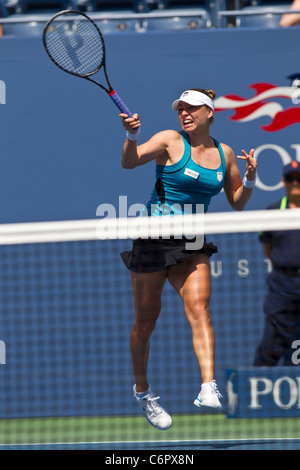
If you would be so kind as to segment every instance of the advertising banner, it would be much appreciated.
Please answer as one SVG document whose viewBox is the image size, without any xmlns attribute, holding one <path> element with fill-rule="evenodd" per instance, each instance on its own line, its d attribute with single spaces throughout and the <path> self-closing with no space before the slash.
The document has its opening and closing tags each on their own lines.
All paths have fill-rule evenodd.
<svg viewBox="0 0 300 470">
<path fill-rule="evenodd" d="M 264 367 L 248 368 L 246 367 L 227 370 L 227 394 L 228 398 L 227 415 L 231 418 L 259 418 L 282 417 L 300 417 L 300 374 L 299 367 Z"/>
</svg>

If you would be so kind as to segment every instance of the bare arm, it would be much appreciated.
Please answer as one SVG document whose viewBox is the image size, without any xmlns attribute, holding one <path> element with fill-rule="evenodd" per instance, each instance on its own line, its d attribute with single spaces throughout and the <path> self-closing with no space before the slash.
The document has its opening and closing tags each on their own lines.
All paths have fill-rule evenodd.
<svg viewBox="0 0 300 470">
<path fill-rule="evenodd" d="M 253 188 L 247 188 L 243 186 L 240 174 L 234 154 L 231 148 L 227 146 L 223 146 L 226 162 L 226 177 L 224 187 L 225 194 L 232 208 L 240 211 L 244 209 L 252 194 Z M 246 161 L 246 170 L 245 175 L 249 181 L 253 181 L 255 178 L 257 162 L 253 155 L 254 155 L 254 149 L 252 149 L 248 155 L 244 150 L 243 152 L 244 156 L 236 157 Z"/>
<path fill-rule="evenodd" d="M 137 140 L 131 140 L 127 138 L 124 143 L 122 153 L 122 166 L 126 169 L 131 169 L 149 162 L 153 160 L 160 164 L 164 164 L 169 158 L 169 146 L 175 136 L 178 138 L 178 133 L 174 131 L 168 130 L 157 133 L 146 142 L 140 145 L 137 145 Z M 124 128 L 131 134 L 136 134 L 141 124 L 139 118 L 138 114 L 134 114 L 133 118 L 128 118 L 126 114 L 122 114 L 118 115 L 122 118 Z"/>
</svg>

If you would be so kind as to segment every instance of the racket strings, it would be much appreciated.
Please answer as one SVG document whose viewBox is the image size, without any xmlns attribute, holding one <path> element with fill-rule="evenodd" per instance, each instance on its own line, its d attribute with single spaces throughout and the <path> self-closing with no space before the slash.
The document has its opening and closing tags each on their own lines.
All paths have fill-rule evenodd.
<svg viewBox="0 0 300 470">
<path fill-rule="evenodd" d="M 84 76 L 95 73 L 101 67 L 104 56 L 104 46 L 100 34 L 95 25 L 91 22 L 81 18 L 79 14 L 70 14 L 64 15 L 65 19 L 58 18 L 50 23 L 45 34 L 45 44 L 51 57 L 57 65 L 67 71 L 77 75 Z"/>
</svg>

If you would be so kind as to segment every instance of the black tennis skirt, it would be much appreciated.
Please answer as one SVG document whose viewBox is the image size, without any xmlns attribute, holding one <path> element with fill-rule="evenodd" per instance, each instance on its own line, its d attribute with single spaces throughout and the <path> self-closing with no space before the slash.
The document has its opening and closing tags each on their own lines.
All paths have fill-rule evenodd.
<svg viewBox="0 0 300 470">
<path fill-rule="evenodd" d="M 132 250 L 123 252 L 121 254 L 121 258 L 128 269 L 134 272 L 139 272 L 143 273 L 152 272 L 156 272 L 166 270 L 171 266 L 175 265 L 183 261 L 190 256 L 196 253 L 203 253 L 209 257 L 218 252 L 218 248 L 212 243 L 207 243 L 205 238 L 201 249 L 186 249 L 186 243 L 192 244 L 193 240 L 183 238 L 179 239 L 172 238 L 168 239 L 143 239 L 139 238 L 133 241 Z"/>
</svg>

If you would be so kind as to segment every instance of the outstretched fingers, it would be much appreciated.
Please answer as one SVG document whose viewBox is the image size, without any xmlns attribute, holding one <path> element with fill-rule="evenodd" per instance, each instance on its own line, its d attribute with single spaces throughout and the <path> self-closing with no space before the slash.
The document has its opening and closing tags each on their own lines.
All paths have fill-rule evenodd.
<svg viewBox="0 0 300 470">
<path fill-rule="evenodd" d="M 237 156 L 237 158 L 241 159 L 246 161 L 246 177 L 251 180 L 255 178 L 255 175 L 257 167 L 257 160 L 254 155 L 254 149 L 250 149 L 249 155 L 245 150 L 242 150 L 243 156 Z"/>
</svg>

